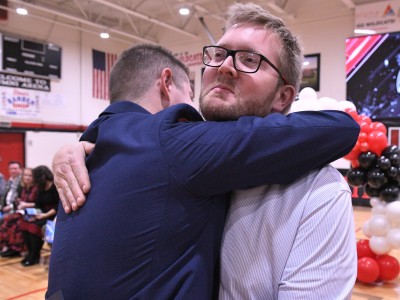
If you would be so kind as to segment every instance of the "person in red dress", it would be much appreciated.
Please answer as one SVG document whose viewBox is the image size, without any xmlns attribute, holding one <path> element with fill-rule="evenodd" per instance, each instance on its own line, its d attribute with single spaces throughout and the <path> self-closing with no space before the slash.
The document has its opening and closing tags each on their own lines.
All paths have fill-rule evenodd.
<svg viewBox="0 0 400 300">
<path fill-rule="evenodd" d="M 34 183 L 33 176 L 31 168 L 26 168 L 23 170 L 21 183 L 17 190 L 17 196 L 13 204 L 16 209 L 13 213 L 10 213 L 5 216 L 0 228 L 0 240 L 3 248 L 7 248 L 7 251 L 2 252 L 1 257 L 12 257 L 19 256 L 26 248 L 20 227 L 20 225 L 23 220 L 23 216 L 25 208 L 34 207 L 38 194 L 38 188 Z"/>
</svg>

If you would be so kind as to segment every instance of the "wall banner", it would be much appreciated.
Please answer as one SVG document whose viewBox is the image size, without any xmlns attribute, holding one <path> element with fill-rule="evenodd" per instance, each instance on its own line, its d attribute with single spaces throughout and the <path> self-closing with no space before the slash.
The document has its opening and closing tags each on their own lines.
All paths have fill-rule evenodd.
<svg viewBox="0 0 400 300">
<path fill-rule="evenodd" d="M 378 2 L 367 4 L 361 5 L 357 5 L 355 9 L 355 29 L 372 30 L 376 31 L 376 33 L 382 33 L 400 31 L 400 0 L 395 0 L 389 1 Z"/>
<path fill-rule="evenodd" d="M 202 52 L 192 53 L 190 53 L 186 51 L 186 52 L 175 53 L 174 56 L 176 57 L 181 61 L 188 67 L 195 66 L 203 65 L 202 58 Z"/>
<path fill-rule="evenodd" d="M 19 88 L 49 92 L 50 92 L 50 79 L 40 78 L 23 75 L 4 72 L 0 72 L 0 86 L 12 87 L 13 88 Z"/>
<path fill-rule="evenodd" d="M 40 100 L 46 93 L 44 92 L 27 90 L 15 88 L 9 88 L 0 86 L 0 97 L 1 101 L 0 116 L 12 117 L 19 119 L 40 119 Z"/>
</svg>

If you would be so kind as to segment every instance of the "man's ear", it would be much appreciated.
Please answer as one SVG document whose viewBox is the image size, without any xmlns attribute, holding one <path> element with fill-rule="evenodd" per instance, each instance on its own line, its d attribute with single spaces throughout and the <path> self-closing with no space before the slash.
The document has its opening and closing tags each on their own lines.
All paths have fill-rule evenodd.
<svg viewBox="0 0 400 300">
<path fill-rule="evenodd" d="M 170 68 L 165 68 L 164 70 L 163 68 L 160 78 L 160 84 L 159 88 L 160 88 L 161 103 L 163 108 L 169 107 L 170 103 L 170 96 L 171 88 L 173 84 L 172 72 Z"/>
<path fill-rule="evenodd" d="M 273 103 L 271 111 L 273 112 L 284 113 L 294 100 L 295 96 L 295 89 L 293 86 L 289 85 L 284 85 L 280 87 L 279 86 L 276 97 Z"/>
</svg>

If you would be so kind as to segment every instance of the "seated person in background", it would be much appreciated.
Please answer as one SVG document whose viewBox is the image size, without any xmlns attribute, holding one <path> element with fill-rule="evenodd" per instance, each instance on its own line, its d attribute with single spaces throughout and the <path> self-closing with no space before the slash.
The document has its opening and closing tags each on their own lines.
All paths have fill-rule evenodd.
<svg viewBox="0 0 400 300">
<path fill-rule="evenodd" d="M 48 220 L 53 220 L 56 215 L 59 203 L 59 196 L 53 180 L 53 174 L 49 168 L 45 166 L 39 166 L 33 169 L 33 176 L 35 181 L 38 186 L 38 196 L 34 207 L 40 210 L 33 215 L 25 215 L 25 220 L 21 222 L 20 228 L 22 231 L 24 240 L 28 250 L 28 255 L 20 262 L 24 266 L 31 266 L 38 263 L 40 259 L 40 254 L 43 244 L 43 233 L 42 229 Z"/>
<path fill-rule="evenodd" d="M 268 114 L 272 112 L 286 112 L 299 87 L 302 55 L 296 40 L 280 20 L 264 12 L 259 6 L 234 4 L 232 10 L 237 6 L 249 12 L 231 20 L 217 46 L 205 47 L 204 52 L 205 71 L 200 107 L 206 119 L 219 120 L 239 120 L 224 122 L 203 122 L 194 109 L 184 105 L 171 106 L 170 100 L 181 101 L 188 97 L 188 78 L 181 75 L 183 67 L 163 68 L 166 62 L 160 63 L 160 52 L 156 55 L 152 46 L 138 46 L 125 51 L 113 67 L 110 79 L 112 103 L 88 129 L 81 138 L 97 144 L 87 160 L 92 187 L 85 205 L 77 212 L 68 215 L 59 211 L 50 265 L 48 297 L 61 291 L 65 299 L 87 298 L 200 299 L 209 299 L 217 296 L 219 281 L 217 276 L 219 253 L 229 191 L 269 183 L 288 184 L 305 173 L 347 153 L 353 146 L 360 130 L 351 117 L 339 112 L 309 112 L 290 114 Z M 333 170 L 320 172 L 332 182 L 341 180 Z M 323 279 L 328 286 L 332 269 L 326 269 Z M 138 89 L 145 81 L 151 86 L 140 93 Z M 55 170 L 61 171 L 63 162 L 58 163 L 55 157 Z M 314 290 L 311 281 L 306 289 L 309 296 Z M 140 48 L 147 49 L 147 56 L 136 53 Z M 268 263 L 262 266 L 252 265 L 246 267 L 268 269 Z M 59 186 L 59 190 L 70 195 L 66 186 Z M 349 278 L 345 277 L 340 285 L 345 287 Z M 240 118 L 241 114 L 259 116 Z M 178 86 L 179 80 L 184 80 L 183 88 Z M 320 147 L 320 138 L 324 139 L 324 147 Z M 146 75 L 139 76 L 141 70 L 146 70 Z M 336 281 L 332 290 L 338 290 Z M 338 129 L 343 136 L 337 138 Z M 239 258 L 241 253 L 231 253 Z M 270 298 L 267 293 L 260 298 Z M 351 247 L 342 252 L 352 251 Z M 68 155 L 61 160 L 68 160 Z"/>
<path fill-rule="evenodd" d="M 7 241 L 7 235 L 11 234 L 13 226 L 15 225 L 19 218 L 15 219 L 15 213 L 16 205 L 15 201 L 18 195 L 18 191 L 20 187 L 21 177 L 22 171 L 21 164 L 16 161 L 10 161 L 8 164 L 9 178 L 7 182 L 6 181 L 5 191 L 0 201 L 0 208 L 2 215 L 0 223 L 6 223 L 3 229 L 3 233 L 0 237 L 1 248 L 0 255 L 3 257 L 10 257 L 19 255 L 19 252 L 12 249 L 8 248 Z M 9 233 L 5 234 L 6 230 Z"/>
<path fill-rule="evenodd" d="M 35 207 L 38 195 L 38 186 L 34 180 L 33 175 L 33 168 L 25 168 L 23 171 L 21 184 L 21 188 L 18 194 L 18 197 L 16 201 L 17 207 L 17 211 L 25 215 L 25 208 L 33 208 Z"/>
<path fill-rule="evenodd" d="M 20 163 L 16 161 L 10 161 L 8 164 L 9 175 L 9 179 L 7 180 L 3 196 L 0 203 L 0 208 L 3 215 L 14 212 L 15 208 L 14 206 L 14 202 L 18 194 L 18 189 L 21 181 L 22 167 Z"/>
<path fill-rule="evenodd" d="M 0 175 L 0 198 L 1 200 L 5 192 L 6 182 L 4 175 L 1 172 Z"/>
<path fill-rule="evenodd" d="M 26 168 L 23 170 L 21 183 L 18 189 L 18 195 L 15 201 L 15 205 L 17 206 L 17 210 L 13 213 L 8 214 L 0 228 L 0 240 L 3 245 L 7 247 L 8 251 L 2 254 L 3 257 L 11 257 L 18 256 L 26 249 L 20 228 L 20 224 L 23 219 L 24 209 L 30 207 L 34 207 L 38 193 L 38 189 L 34 182 L 31 168 Z"/>
</svg>

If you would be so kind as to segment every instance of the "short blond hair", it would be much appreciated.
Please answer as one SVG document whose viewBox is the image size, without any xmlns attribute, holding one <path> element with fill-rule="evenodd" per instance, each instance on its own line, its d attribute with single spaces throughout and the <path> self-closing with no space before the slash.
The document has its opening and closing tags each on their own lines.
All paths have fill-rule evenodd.
<svg viewBox="0 0 400 300">
<path fill-rule="evenodd" d="M 226 31 L 237 23 L 239 26 L 248 24 L 251 25 L 263 26 L 267 30 L 273 32 L 281 41 L 283 48 L 279 56 L 280 71 L 287 82 L 287 83 L 295 87 L 297 93 L 299 90 L 302 76 L 303 52 L 299 41 L 296 36 L 294 36 L 284 23 L 283 20 L 271 14 L 260 6 L 253 3 L 239 4 L 241 3 L 235 3 L 230 6 L 227 11 L 226 20 L 224 31 Z"/>
</svg>

